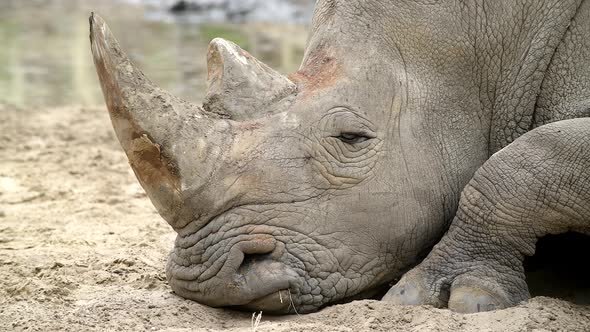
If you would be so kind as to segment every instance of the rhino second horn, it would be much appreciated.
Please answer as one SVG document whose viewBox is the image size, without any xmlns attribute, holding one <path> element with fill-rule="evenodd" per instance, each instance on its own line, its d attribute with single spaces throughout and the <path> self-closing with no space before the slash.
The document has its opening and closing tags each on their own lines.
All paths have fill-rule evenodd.
<svg viewBox="0 0 590 332">
<path fill-rule="evenodd" d="M 215 38 L 209 45 L 207 60 L 208 66 L 208 90 L 203 107 L 208 111 L 227 116 L 233 120 L 239 121 L 258 118 L 273 112 L 277 109 L 276 104 L 294 94 L 297 86 L 285 76 L 277 72 L 258 60 L 235 44 L 220 38 Z"/>
<path fill-rule="evenodd" d="M 179 151 L 190 149 L 183 142 L 194 132 L 194 128 L 187 128 L 186 123 L 195 118 L 200 118 L 203 122 L 207 122 L 203 111 L 197 106 L 184 102 L 159 88 L 144 76 L 134 65 L 120 48 L 118 43 L 106 24 L 99 16 L 92 14 L 90 18 L 90 35 L 92 54 L 112 123 L 118 138 L 141 185 L 160 214 L 172 225 L 177 224 L 184 218 L 183 197 L 179 163 L 176 157 Z"/>
</svg>

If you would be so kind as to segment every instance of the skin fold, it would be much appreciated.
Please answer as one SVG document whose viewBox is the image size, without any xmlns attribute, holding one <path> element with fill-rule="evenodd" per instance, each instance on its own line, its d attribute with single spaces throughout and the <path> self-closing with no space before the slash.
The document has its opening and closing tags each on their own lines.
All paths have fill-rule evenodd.
<svg viewBox="0 0 590 332">
<path fill-rule="evenodd" d="M 491 155 L 507 153 L 524 133 L 543 132 L 545 123 L 590 116 L 590 1 L 533 0 L 465 1 L 404 1 L 319 0 L 317 4 L 301 69 L 288 76 L 280 75 L 231 42 L 220 39 L 212 40 L 208 53 L 208 91 L 202 106 L 184 102 L 156 86 L 129 60 L 102 19 L 96 15 L 89 17 L 92 54 L 115 131 L 138 179 L 159 212 L 178 234 L 166 268 L 169 284 L 176 294 L 208 305 L 278 313 L 311 312 L 331 303 L 372 296 L 413 267 L 450 228 L 470 232 L 459 219 L 469 196 L 473 211 L 486 201 L 469 190 L 483 164 L 498 167 Z M 481 297 L 480 311 L 514 304 L 529 296 L 518 275 L 523 254 L 534 252 L 534 237 L 522 220 L 481 220 L 466 245 L 445 239 L 448 253 L 471 250 L 485 245 L 484 237 L 503 222 L 510 225 L 511 242 L 494 243 L 505 268 L 489 272 L 480 285 L 467 282 L 473 278 L 449 276 L 441 283 L 419 268 L 403 278 L 415 286 L 398 285 L 385 298 L 400 303 L 429 303 L 444 306 L 453 284 L 464 293 L 448 305 L 464 312 Z M 552 141 L 543 140 L 531 145 L 541 153 Z M 417 296 L 396 298 L 400 286 Z M 498 176 L 488 186 L 493 189 L 508 180 Z M 544 206 L 543 196 L 525 203 Z M 519 211 L 527 207 L 516 201 L 509 204 Z M 473 261 L 467 259 L 459 263 L 467 270 Z M 510 248 L 515 243 L 526 245 L 528 250 Z M 504 278 L 515 283 L 510 287 L 502 287 Z M 485 269 L 497 267 L 491 258 Z M 470 305 L 453 305 L 460 300 Z"/>
<path fill-rule="evenodd" d="M 560 121 L 540 127 L 524 135 L 494 155 L 479 169 L 463 191 L 458 211 L 449 230 L 422 263 L 405 275 L 385 296 L 385 300 L 401 304 L 429 304 L 437 306 L 446 306 L 458 312 L 479 312 L 507 307 L 529 298 L 523 266 L 524 256 L 533 256 L 537 239 L 548 234 L 557 234 L 573 231 L 590 235 L 590 118 Z"/>
</svg>

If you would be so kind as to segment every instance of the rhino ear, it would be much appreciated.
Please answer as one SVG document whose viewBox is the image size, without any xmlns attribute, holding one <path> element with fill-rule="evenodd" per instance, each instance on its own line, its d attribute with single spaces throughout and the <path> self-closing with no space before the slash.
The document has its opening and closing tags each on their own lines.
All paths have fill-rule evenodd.
<svg viewBox="0 0 590 332">
<path fill-rule="evenodd" d="M 293 94 L 297 86 L 285 76 L 280 74 L 258 60 L 235 44 L 220 38 L 215 38 L 209 45 L 207 60 L 208 64 L 208 90 L 203 106 L 207 111 L 225 115 L 236 121 L 258 118 L 274 111 L 270 106 Z"/>
</svg>

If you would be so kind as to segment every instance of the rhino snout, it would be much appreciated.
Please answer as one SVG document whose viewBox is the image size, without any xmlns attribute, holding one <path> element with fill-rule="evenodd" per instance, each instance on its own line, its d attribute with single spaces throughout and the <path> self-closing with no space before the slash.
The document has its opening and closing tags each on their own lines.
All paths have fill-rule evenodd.
<svg viewBox="0 0 590 332">
<path fill-rule="evenodd" d="M 176 293 L 182 296 L 213 307 L 235 307 L 239 309 L 256 310 L 263 310 L 267 312 L 283 313 L 288 312 L 290 303 L 286 300 L 290 298 L 289 290 L 292 283 L 296 282 L 297 274 L 291 269 L 279 260 L 284 252 L 284 244 L 276 240 L 273 236 L 265 234 L 256 234 L 233 244 L 229 250 L 219 260 L 212 262 L 204 269 L 200 275 L 193 275 L 182 266 L 176 263 L 172 257 L 169 262 L 167 272 L 170 285 Z M 222 265 L 218 270 L 214 271 L 216 265 Z"/>
</svg>

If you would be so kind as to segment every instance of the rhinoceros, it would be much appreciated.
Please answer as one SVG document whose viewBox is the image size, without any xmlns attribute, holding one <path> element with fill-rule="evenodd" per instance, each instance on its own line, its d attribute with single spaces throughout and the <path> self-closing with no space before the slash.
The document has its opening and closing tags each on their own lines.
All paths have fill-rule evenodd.
<svg viewBox="0 0 590 332">
<path fill-rule="evenodd" d="M 409 271 L 383 298 L 398 304 L 429 304 L 464 312 L 491 310 L 511 306 L 529 297 L 522 264 L 523 257 L 534 252 L 536 239 L 548 233 L 590 232 L 590 121 L 582 119 L 590 114 L 590 1 L 572 0 L 388 0 L 318 0 L 302 65 L 297 72 L 284 77 L 229 41 L 214 38 L 207 51 L 208 89 L 202 106 L 186 102 L 155 86 L 126 56 L 103 20 L 94 14 L 89 18 L 92 54 L 115 132 L 139 181 L 159 213 L 178 234 L 166 268 L 169 285 L 176 294 L 210 306 L 280 313 L 311 312 L 329 304 L 384 294 L 393 282 Z"/>
</svg>

